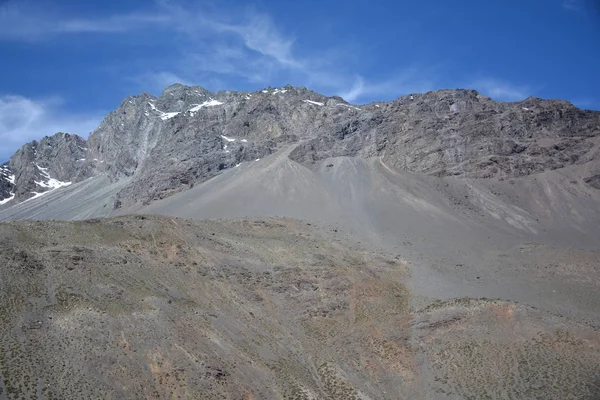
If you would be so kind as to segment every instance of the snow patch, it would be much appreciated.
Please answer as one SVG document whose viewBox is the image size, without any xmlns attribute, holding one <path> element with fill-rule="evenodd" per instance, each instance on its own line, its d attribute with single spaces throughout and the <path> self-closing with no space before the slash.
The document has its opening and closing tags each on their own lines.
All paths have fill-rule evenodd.
<svg viewBox="0 0 600 400">
<path fill-rule="evenodd" d="M 260 158 L 258 158 L 254 161 L 260 161 Z"/>
<path fill-rule="evenodd" d="M 238 167 L 242 164 L 240 163 L 239 163 L 234 166 L 237 167 Z"/>
<path fill-rule="evenodd" d="M 49 189 L 49 190 L 42 192 L 31 192 L 35 195 L 25 201 L 28 201 L 34 199 L 52 191 L 59 188 L 71 185 L 73 182 L 63 182 L 58 180 L 51 177 L 48 172 L 48 168 L 40 167 L 37 163 L 33 163 L 38 169 L 42 175 L 42 181 L 34 181 L 36 185 Z"/>
<path fill-rule="evenodd" d="M 223 135 L 220 136 L 225 140 L 229 142 L 234 142 L 237 140 L 234 138 L 229 138 Z"/>
<path fill-rule="evenodd" d="M 376 104 L 375 107 L 380 108 L 380 106 Z"/>
<path fill-rule="evenodd" d="M 164 121 L 170 119 L 174 117 L 179 114 L 181 113 L 179 112 L 173 112 L 169 113 L 162 113 L 164 114 L 159 117 Z"/>
<path fill-rule="evenodd" d="M 522 107 L 523 110 L 527 111 L 531 110 L 530 109 L 526 107 Z"/>
<path fill-rule="evenodd" d="M 43 179 L 47 179 L 46 183 L 42 180 L 43 181 L 34 181 L 37 185 L 45 188 L 49 188 L 50 191 L 58 188 L 71 185 L 72 182 L 62 182 L 56 179 L 50 177 L 49 173 L 47 172 L 48 168 L 43 168 L 36 164 L 35 165 L 40 171 L 43 176 Z"/>
<path fill-rule="evenodd" d="M 80 158 L 82 159 L 78 159 L 78 161 L 84 161 L 87 159 L 85 158 Z"/>
<path fill-rule="evenodd" d="M 281 94 L 283 94 L 287 92 L 289 90 L 283 89 L 275 89 L 272 93 L 272 95 Z"/>
<path fill-rule="evenodd" d="M 34 196 L 24 201 L 25 202 L 32 200 L 50 192 L 51 191 L 48 191 L 44 192 L 30 192 L 34 194 Z"/>
<path fill-rule="evenodd" d="M 193 118 L 196 112 L 198 112 L 201 108 L 205 107 L 209 107 L 216 106 L 224 104 L 224 103 L 218 101 L 213 99 L 211 99 L 201 104 L 193 104 L 194 107 L 188 110 Z"/>
<path fill-rule="evenodd" d="M 244 143 L 248 141 L 245 139 L 241 139 L 241 142 L 245 142 Z"/>
<path fill-rule="evenodd" d="M 166 113 L 162 111 L 157 109 L 153 103 L 149 102 L 148 103 L 152 109 L 153 110 L 159 113 L 159 117 L 164 121 L 172 118 L 181 113 L 179 112 L 172 112 Z"/>
<path fill-rule="evenodd" d="M 0 205 L 3 205 L 7 203 L 13 199 L 14 199 L 15 195 L 14 193 L 11 193 L 11 196 L 3 200 L 0 200 Z"/>
<path fill-rule="evenodd" d="M 302 101 L 310 104 L 321 106 L 324 106 L 324 103 L 320 102 L 318 102 L 310 100 L 304 100 Z"/>
<path fill-rule="evenodd" d="M 268 93 L 268 90 L 262 90 L 262 93 Z"/>
</svg>

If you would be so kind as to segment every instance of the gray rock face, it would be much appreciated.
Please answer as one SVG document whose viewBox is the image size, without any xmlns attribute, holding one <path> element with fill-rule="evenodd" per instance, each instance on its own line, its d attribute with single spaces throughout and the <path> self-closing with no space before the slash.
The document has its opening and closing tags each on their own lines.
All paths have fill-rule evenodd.
<svg viewBox="0 0 600 400">
<path fill-rule="evenodd" d="M 0 199 L 5 199 L 0 201 L 0 205 L 6 204 L 11 201 L 14 197 L 14 175 L 13 175 L 8 162 L 0 166 Z"/>
<path fill-rule="evenodd" d="M 297 148 L 291 157 L 300 162 L 311 162 L 334 156 L 383 156 L 387 163 L 400 169 L 437 175 L 478 178 L 506 178 L 522 176 L 590 161 L 597 146 L 592 139 L 600 136 L 600 113 L 580 110 L 566 102 L 532 98 L 516 103 L 504 103 L 496 102 L 474 91 L 460 90 L 447 90 L 403 97 L 392 102 L 375 108 L 367 107 L 368 111 Z"/>
<path fill-rule="evenodd" d="M 77 182 L 93 176 L 104 175 L 114 182 L 126 179 L 130 182 L 119 193 L 116 206 L 148 203 L 186 189 L 244 161 L 252 161 L 273 153 L 283 146 L 296 145 L 289 158 L 306 165 L 334 156 L 383 157 L 386 163 L 399 169 L 436 175 L 477 178 L 512 178 L 590 161 L 598 152 L 597 140 L 600 135 L 600 112 L 578 110 L 568 102 L 531 98 L 515 103 L 496 102 L 471 90 L 445 90 L 401 97 L 393 102 L 354 106 L 337 97 L 327 97 L 306 89 L 289 86 L 250 93 L 229 91 L 210 92 L 200 87 L 189 87 L 177 84 L 166 88 L 159 98 L 145 94 L 126 98 L 117 109 L 109 114 L 87 141 L 75 135 L 60 134 L 23 146 L 0 173 L 0 199 L 6 200 L 14 193 L 14 204 L 51 189 L 59 182 Z M 15 175 L 14 185 L 8 178 Z"/>
<path fill-rule="evenodd" d="M 86 147 L 86 140 L 78 136 L 65 133 L 58 133 L 50 137 L 46 136 L 40 141 L 34 141 L 23 146 L 3 165 L 0 180 L 0 201 L 4 201 L 8 204 L 24 201 L 33 197 L 91 176 L 91 170 L 85 168 Z"/>
<path fill-rule="evenodd" d="M 600 190 L 600 175 L 597 174 L 590 177 L 584 179 L 584 182 L 590 186 L 596 189 Z"/>
</svg>

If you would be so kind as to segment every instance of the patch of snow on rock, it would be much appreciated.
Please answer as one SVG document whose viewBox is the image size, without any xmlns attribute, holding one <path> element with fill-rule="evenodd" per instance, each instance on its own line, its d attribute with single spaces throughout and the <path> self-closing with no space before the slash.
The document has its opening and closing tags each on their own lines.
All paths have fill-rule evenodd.
<svg viewBox="0 0 600 400">
<path fill-rule="evenodd" d="M 35 164 L 38 169 L 43 176 L 43 181 L 34 181 L 37 185 L 45 188 L 49 188 L 51 191 L 62 187 L 71 185 L 72 182 L 63 182 L 58 180 L 51 177 L 48 172 L 47 173 L 48 168 L 43 168 L 36 164 Z M 48 180 L 45 183 L 44 180 Z"/>
<path fill-rule="evenodd" d="M 5 178 L 12 184 L 16 183 L 15 182 L 15 175 L 10 174 L 10 171 L 8 167 L 0 167 L 0 171 Z"/>
<path fill-rule="evenodd" d="M 11 196 L 3 200 L 0 200 L 0 205 L 3 205 L 7 203 L 13 199 L 14 199 L 15 195 L 14 193 L 11 193 Z"/>
<path fill-rule="evenodd" d="M 234 138 L 229 138 L 223 135 L 220 136 L 225 140 L 229 142 L 235 142 L 236 139 Z"/>
<path fill-rule="evenodd" d="M 164 121 L 170 119 L 174 117 L 179 114 L 181 113 L 179 112 L 173 112 L 169 113 L 162 113 L 164 114 L 159 117 Z"/>
<path fill-rule="evenodd" d="M 310 104 L 321 106 L 324 106 L 324 103 L 320 102 L 318 102 L 310 100 L 304 100 L 302 101 Z"/>
<path fill-rule="evenodd" d="M 34 196 L 24 201 L 25 202 L 32 200 L 50 192 L 51 191 L 48 191 L 44 192 L 30 192 L 34 194 Z"/>
<path fill-rule="evenodd" d="M 196 112 L 198 112 L 201 108 L 205 107 L 209 107 L 221 105 L 224 103 L 218 101 L 218 100 L 211 99 L 201 104 L 195 104 L 194 107 L 188 110 L 193 118 Z"/>
<path fill-rule="evenodd" d="M 157 109 L 153 103 L 149 102 L 148 103 L 152 109 L 153 110 L 159 113 L 159 117 L 164 121 L 172 118 L 181 113 L 179 112 L 172 112 L 166 113 L 162 111 Z"/>
</svg>

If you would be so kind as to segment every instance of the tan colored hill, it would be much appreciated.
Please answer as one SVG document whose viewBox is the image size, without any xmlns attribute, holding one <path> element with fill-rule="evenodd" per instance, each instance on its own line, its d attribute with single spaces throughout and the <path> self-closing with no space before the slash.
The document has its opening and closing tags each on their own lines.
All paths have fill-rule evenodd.
<svg viewBox="0 0 600 400">
<path fill-rule="evenodd" d="M 291 219 L 245 219 L 199 222 L 167 217 L 138 216 L 76 222 L 16 222 L 0 225 L 0 252 L 2 271 L 0 282 L 0 396 L 11 398 L 90 398 L 305 399 L 492 398 L 594 398 L 598 392 L 598 372 L 600 368 L 600 335 L 595 329 L 567 318 L 516 302 L 462 297 L 421 306 L 411 286 L 410 260 L 340 239 L 342 233 Z M 534 245 L 518 251 L 543 254 Z M 568 271 L 569 276 L 580 276 L 577 271 Z"/>
</svg>

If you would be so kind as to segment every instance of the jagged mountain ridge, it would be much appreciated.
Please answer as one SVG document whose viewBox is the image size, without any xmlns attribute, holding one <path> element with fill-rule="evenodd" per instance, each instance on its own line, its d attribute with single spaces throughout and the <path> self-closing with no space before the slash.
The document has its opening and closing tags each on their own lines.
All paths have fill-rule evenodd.
<svg viewBox="0 0 600 400">
<path fill-rule="evenodd" d="M 259 159 L 291 144 L 297 145 L 288 157 L 306 165 L 336 156 L 383 157 L 387 165 L 404 170 L 440 176 L 507 179 L 588 162 L 599 157 L 600 112 L 579 110 L 566 101 L 531 98 L 515 103 L 497 102 L 472 90 L 446 90 L 403 96 L 392 102 L 354 106 L 337 97 L 327 97 L 303 88 L 270 88 L 253 93 L 224 91 L 212 93 L 203 88 L 176 84 L 166 88 L 159 98 L 145 94 L 126 98 L 86 140 L 76 135 L 58 134 L 25 145 L 3 165 L 0 174 L 0 200 L 6 206 L 24 201 L 58 187 L 101 175 L 107 176 L 111 181 L 126 181 L 114 206 L 145 204 L 191 187 L 243 162 Z M 586 177 L 593 185 L 594 176 Z"/>
</svg>

